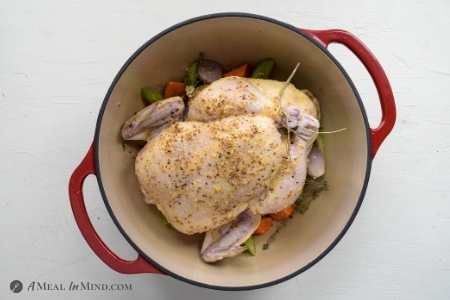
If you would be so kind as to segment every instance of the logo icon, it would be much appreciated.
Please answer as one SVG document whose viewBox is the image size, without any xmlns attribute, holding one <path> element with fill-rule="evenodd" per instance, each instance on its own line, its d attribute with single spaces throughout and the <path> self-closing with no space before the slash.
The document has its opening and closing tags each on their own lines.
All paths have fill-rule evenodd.
<svg viewBox="0 0 450 300">
<path fill-rule="evenodd" d="M 13 293 L 18 293 L 22 291 L 23 287 L 23 285 L 21 281 L 17 280 L 13 280 L 10 284 L 10 288 Z"/>
</svg>

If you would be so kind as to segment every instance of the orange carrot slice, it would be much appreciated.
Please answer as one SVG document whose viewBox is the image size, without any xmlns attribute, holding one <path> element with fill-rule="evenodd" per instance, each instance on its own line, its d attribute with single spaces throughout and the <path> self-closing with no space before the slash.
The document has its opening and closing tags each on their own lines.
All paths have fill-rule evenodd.
<svg viewBox="0 0 450 300">
<path fill-rule="evenodd" d="M 272 218 L 268 217 L 263 217 L 261 220 L 259 225 L 255 231 L 254 234 L 259 235 L 261 235 L 269 231 L 272 226 Z"/>
<path fill-rule="evenodd" d="M 164 92 L 164 98 L 170 98 L 170 97 L 183 95 L 185 92 L 185 84 L 181 82 L 171 81 L 170 81 L 166 84 Z"/>
<path fill-rule="evenodd" d="M 248 76 L 250 69 L 248 64 L 244 64 L 232 70 L 231 70 L 223 75 L 223 77 L 231 76 L 248 77 Z"/>
<path fill-rule="evenodd" d="M 294 205 L 291 205 L 278 212 L 274 213 L 270 215 L 274 220 L 279 221 L 284 220 L 288 218 L 292 215 L 295 210 Z"/>
</svg>

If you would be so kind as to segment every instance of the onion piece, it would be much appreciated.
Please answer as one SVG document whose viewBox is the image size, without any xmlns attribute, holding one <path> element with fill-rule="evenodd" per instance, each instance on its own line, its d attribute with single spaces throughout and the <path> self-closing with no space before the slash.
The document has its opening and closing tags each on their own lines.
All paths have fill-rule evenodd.
<svg viewBox="0 0 450 300">
<path fill-rule="evenodd" d="M 316 146 L 314 146 L 311 150 L 308 156 L 308 165 L 307 169 L 308 175 L 315 179 L 316 178 L 323 176 L 325 173 L 325 159 L 323 154 L 321 150 Z"/>
<path fill-rule="evenodd" d="M 205 59 L 200 59 L 198 65 L 198 74 L 200 79 L 205 83 L 210 83 L 221 78 L 223 74 L 223 70 L 222 66 L 218 63 L 214 61 Z"/>
</svg>

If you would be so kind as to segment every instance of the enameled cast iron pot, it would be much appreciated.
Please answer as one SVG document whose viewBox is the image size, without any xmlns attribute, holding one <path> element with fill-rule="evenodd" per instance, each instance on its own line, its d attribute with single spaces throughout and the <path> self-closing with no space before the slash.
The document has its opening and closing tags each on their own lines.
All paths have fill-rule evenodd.
<svg viewBox="0 0 450 300">
<path fill-rule="evenodd" d="M 87 243 L 102 261 L 116 271 L 129 274 L 140 273 L 164 273 L 199 286 L 227 290 L 243 290 L 269 286 L 291 278 L 308 269 L 326 255 L 344 235 L 355 217 L 362 202 L 369 178 L 372 161 L 380 145 L 394 126 L 396 112 L 393 95 L 387 77 L 375 57 L 356 37 L 343 30 L 304 30 L 266 17 L 241 13 L 222 13 L 203 16 L 180 23 L 162 32 L 147 42 L 130 57 L 113 80 L 101 107 L 97 123 L 94 141 L 85 158 L 72 175 L 69 186 L 70 200 L 76 222 Z M 134 158 L 123 150 L 119 134 L 122 123 L 143 106 L 139 93 L 142 86 L 162 87 L 167 81 L 182 78 L 186 67 L 198 57 L 199 52 L 229 68 L 248 62 L 253 63 L 265 57 L 273 57 L 278 65 L 274 77 L 283 81 L 298 61 L 302 66 L 293 81 L 297 87 L 310 89 L 320 101 L 322 112 L 322 125 L 324 130 L 347 128 L 346 132 L 326 136 L 327 179 L 329 187 L 304 215 L 296 216 L 281 232 L 268 250 L 259 252 L 255 257 L 244 255 L 213 265 L 202 262 L 198 254 L 199 240 L 186 237 L 163 224 L 154 207 L 145 204 L 134 175 Z M 83 180 L 90 174 L 96 175 L 104 202 L 113 220 L 126 239 L 139 252 L 135 261 L 123 260 L 112 252 L 96 233 L 88 217 L 82 193 Z M 378 92 L 382 110 L 382 121 L 378 128 L 370 129 L 362 102 L 352 82 L 342 67 L 326 48 L 331 43 L 340 43 L 349 48 L 363 63 L 373 79 Z"/>
</svg>

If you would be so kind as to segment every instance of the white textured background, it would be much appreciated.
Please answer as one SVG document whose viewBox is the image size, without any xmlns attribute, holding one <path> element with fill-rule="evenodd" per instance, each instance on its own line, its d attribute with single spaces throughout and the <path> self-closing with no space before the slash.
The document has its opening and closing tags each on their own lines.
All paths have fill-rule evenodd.
<svg viewBox="0 0 450 300">
<path fill-rule="evenodd" d="M 242 1 L 106 1 L 36 1 L 0 0 L 0 299 L 259 299 L 450 299 L 450 38 L 450 1 Z M 198 288 L 161 275 L 120 275 L 109 269 L 94 255 L 82 238 L 74 222 L 69 206 L 67 187 L 69 175 L 84 155 L 93 137 L 96 116 L 105 93 L 115 74 L 131 53 L 152 36 L 175 23 L 198 15 L 222 11 L 241 11 L 267 15 L 306 28 L 344 28 L 359 36 L 376 54 L 391 80 L 397 102 L 398 114 L 397 126 L 376 157 L 366 198 L 361 210 L 349 232 L 329 255 L 307 272 L 285 283 L 261 290 L 244 292 L 222 292 Z M 32 280 L 63 282 L 86 280 L 111 283 L 133 283 L 134 291 L 113 293 L 95 292 L 41 292 L 13 294 L 9 289 L 9 281 L 19 278 L 26 284 Z M 95 180 L 89 179 L 85 188 L 89 209 L 96 227 L 111 247 L 123 257 L 131 258 L 135 255 L 113 225 L 103 206 Z M 345 66 L 358 87 L 373 125 L 379 120 L 379 105 L 373 85 L 360 63 L 341 46 L 332 46 L 331 50 Z"/>
</svg>

